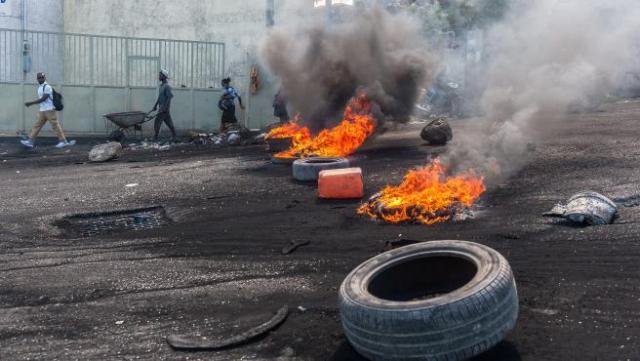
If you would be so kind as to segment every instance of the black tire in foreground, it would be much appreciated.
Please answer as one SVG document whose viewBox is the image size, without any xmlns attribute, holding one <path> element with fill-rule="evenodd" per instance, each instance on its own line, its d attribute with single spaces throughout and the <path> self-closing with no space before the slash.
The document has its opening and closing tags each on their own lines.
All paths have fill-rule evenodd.
<svg viewBox="0 0 640 361">
<path fill-rule="evenodd" d="M 293 164 L 292 170 L 293 176 L 296 180 L 303 181 L 314 181 L 318 179 L 321 170 L 348 168 L 350 165 L 348 159 L 344 158 L 311 157 L 296 160 Z"/>
<path fill-rule="evenodd" d="M 379 255 L 361 264 L 348 275 L 340 287 L 340 314 L 346 337 L 357 352 L 369 359 L 377 361 L 398 360 L 435 360 L 450 361 L 463 360 L 479 354 L 499 343 L 516 324 L 518 312 L 518 299 L 515 281 L 509 263 L 497 251 L 485 246 L 469 242 L 448 240 L 420 243 L 396 249 Z"/>
<path fill-rule="evenodd" d="M 432 145 L 444 145 L 453 138 L 453 133 L 451 128 L 447 121 L 443 118 L 439 118 L 431 122 L 425 126 L 421 132 L 421 138 L 427 142 Z"/>
</svg>

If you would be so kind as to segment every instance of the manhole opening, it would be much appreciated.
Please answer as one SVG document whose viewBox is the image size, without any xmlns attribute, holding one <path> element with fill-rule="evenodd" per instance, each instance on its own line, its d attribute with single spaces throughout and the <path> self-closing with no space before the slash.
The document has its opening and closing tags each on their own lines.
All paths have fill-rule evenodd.
<svg viewBox="0 0 640 361">
<path fill-rule="evenodd" d="M 172 222 L 171 221 L 164 208 L 160 206 L 125 210 L 96 213 L 92 213 L 78 214 L 65 217 L 54 224 L 68 234 L 82 236 L 86 237 L 113 233 L 125 231 L 136 231 L 153 229 L 162 227 Z"/>
</svg>

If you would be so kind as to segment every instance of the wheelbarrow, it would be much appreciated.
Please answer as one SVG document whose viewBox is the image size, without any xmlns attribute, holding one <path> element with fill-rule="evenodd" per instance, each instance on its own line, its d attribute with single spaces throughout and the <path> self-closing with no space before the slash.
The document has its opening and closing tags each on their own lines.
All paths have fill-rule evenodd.
<svg viewBox="0 0 640 361">
<path fill-rule="evenodd" d="M 105 126 L 109 135 L 109 140 L 121 142 L 133 132 L 134 137 L 136 132 L 139 132 L 142 137 L 142 125 L 152 119 L 154 119 L 157 114 L 154 110 L 146 113 L 141 111 L 137 111 L 113 113 L 103 115 L 104 118 L 112 123 L 116 126 L 116 129 L 109 133 L 109 128 L 105 121 Z"/>
</svg>

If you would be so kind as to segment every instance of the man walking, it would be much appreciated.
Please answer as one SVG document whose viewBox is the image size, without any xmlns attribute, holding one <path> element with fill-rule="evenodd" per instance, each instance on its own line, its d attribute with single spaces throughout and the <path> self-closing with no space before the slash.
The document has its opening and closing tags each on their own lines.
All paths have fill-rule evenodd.
<svg viewBox="0 0 640 361">
<path fill-rule="evenodd" d="M 33 148 L 35 139 L 46 122 L 49 121 L 60 142 L 56 146 L 56 148 L 65 148 L 63 147 L 74 145 L 76 141 L 67 141 L 57 117 L 57 113 L 53 103 L 53 89 L 46 81 L 46 77 L 44 73 L 40 72 L 37 75 L 37 80 L 39 84 L 37 91 L 38 99 L 30 102 L 26 102 L 24 106 L 28 107 L 32 105 L 39 104 L 39 111 L 37 116 L 37 120 L 29 134 L 28 139 L 21 140 L 21 143 L 28 148 Z"/>
<path fill-rule="evenodd" d="M 159 109 L 155 119 L 154 129 L 155 131 L 154 142 L 158 141 L 159 132 L 163 122 L 165 123 L 172 133 L 172 141 L 176 141 L 176 133 L 170 113 L 171 100 L 173 96 L 171 87 L 168 83 L 169 74 L 167 70 L 162 69 L 159 74 L 159 80 L 161 83 L 157 101 L 153 108 L 153 110 Z"/>
</svg>

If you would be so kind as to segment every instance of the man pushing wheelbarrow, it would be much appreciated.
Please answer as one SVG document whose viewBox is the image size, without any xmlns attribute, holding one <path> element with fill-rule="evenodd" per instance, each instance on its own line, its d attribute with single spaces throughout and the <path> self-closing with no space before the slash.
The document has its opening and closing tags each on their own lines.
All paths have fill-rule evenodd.
<svg viewBox="0 0 640 361">
<path fill-rule="evenodd" d="M 152 111 L 159 110 L 155 118 L 154 129 L 154 142 L 158 141 L 159 132 L 162 124 L 164 122 L 170 130 L 172 134 L 172 141 L 176 142 L 176 133 L 170 113 L 171 100 L 173 97 L 171 86 L 168 84 L 169 74 L 167 70 L 163 69 L 159 72 L 159 80 L 161 83 L 159 90 L 157 101 L 152 110 Z"/>
<path fill-rule="evenodd" d="M 133 129 L 134 133 L 142 130 L 142 125 L 147 122 L 155 118 L 154 131 L 154 142 L 158 141 L 159 132 L 163 122 L 166 123 L 172 134 L 172 141 L 176 141 L 176 133 L 170 113 L 171 100 L 173 97 L 171 87 L 168 83 L 168 71 L 163 69 L 159 73 L 160 86 L 157 100 L 152 110 L 147 113 L 139 111 L 135 111 L 107 114 L 103 116 L 116 125 L 117 129 L 110 133 L 109 138 L 112 141 L 123 142 L 129 132 Z M 152 114 L 156 110 L 157 114 Z"/>
</svg>

